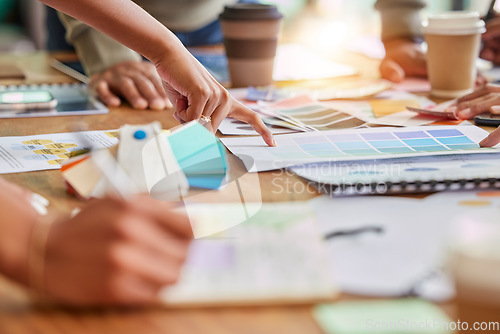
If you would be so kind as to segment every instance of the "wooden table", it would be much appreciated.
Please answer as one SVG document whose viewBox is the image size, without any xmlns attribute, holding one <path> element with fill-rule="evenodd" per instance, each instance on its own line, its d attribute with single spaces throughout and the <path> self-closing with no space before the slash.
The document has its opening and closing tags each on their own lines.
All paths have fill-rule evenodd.
<svg viewBox="0 0 500 334">
<path fill-rule="evenodd" d="M 274 307 L 257 307 L 175 310 L 159 308 L 84 310 L 69 310 L 62 308 L 39 309 L 32 304 L 24 290 L 0 276 L 0 334 L 19 333 L 139 333 L 143 334 L 152 333 L 283 333 L 291 334 L 322 333 L 311 315 L 311 305 Z M 113 108 L 107 115 L 76 116 L 26 119 L 0 119 L 0 136 L 17 136 L 74 131 L 74 124 L 78 121 L 84 120 L 88 125 L 89 130 L 102 130 L 115 129 L 124 124 L 145 124 L 159 119 L 165 129 L 178 125 L 169 111 L 135 111 L 127 107 Z M 68 196 L 59 172 L 55 170 L 2 175 L 8 180 L 21 185 L 48 198 L 51 203 L 50 209 L 66 213 L 83 204 Z M 308 200 L 319 194 L 296 177 L 280 171 L 259 173 L 263 202 Z M 27 71 L 26 82 L 31 83 L 49 82 L 54 83 L 72 82 L 71 79 L 48 67 L 48 54 L 36 53 L 31 55 L 0 55 L 0 63 L 15 63 Z M 236 173 L 240 173 L 244 170 L 240 161 L 231 157 L 231 169 Z M 453 303 L 441 305 L 449 315 L 453 315 Z M 285 183 L 289 185 L 288 189 L 304 189 L 299 193 L 288 191 L 281 191 Z M 349 296 L 341 296 L 342 300 L 354 298 Z M 0 85 L 8 83 L 0 81 Z"/>
</svg>

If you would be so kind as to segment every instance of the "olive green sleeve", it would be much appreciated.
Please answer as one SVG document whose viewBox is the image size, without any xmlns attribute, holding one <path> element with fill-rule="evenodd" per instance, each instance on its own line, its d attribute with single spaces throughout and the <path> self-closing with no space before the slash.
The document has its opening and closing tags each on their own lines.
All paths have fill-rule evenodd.
<svg viewBox="0 0 500 334">
<path fill-rule="evenodd" d="M 381 17 L 382 37 L 383 42 L 396 38 L 406 37 L 415 40 L 422 37 L 421 23 L 420 10 L 426 6 L 426 0 L 377 0 L 375 7 L 380 13 Z"/>
<path fill-rule="evenodd" d="M 114 65 L 126 61 L 132 60 L 139 61 L 143 58 L 137 53 L 117 42 L 106 35 L 79 21 L 63 13 L 58 12 L 59 17 L 66 29 L 66 38 L 68 42 L 73 45 L 86 72 L 89 76 L 93 74 L 104 70 Z"/>
</svg>

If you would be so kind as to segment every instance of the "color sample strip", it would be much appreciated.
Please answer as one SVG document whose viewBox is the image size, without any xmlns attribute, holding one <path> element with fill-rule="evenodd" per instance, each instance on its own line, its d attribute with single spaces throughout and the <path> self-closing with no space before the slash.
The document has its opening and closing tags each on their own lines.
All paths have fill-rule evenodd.
<svg viewBox="0 0 500 334">
<path fill-rule="evenodd" d="M 303 136 L 292 139 L 298 146 L 301 152 L 296 152 L 281 150 L 281 153 L 276 153 L 276 150 L 271 150 L 275 155 L 281 158 L 306 158 L 311 156 L 328 158 L 329 157 L 336 158 L 340 156 L 361 156 L 365 155 L 369 156 L 387 154 L 393 154 L 433 152 L 437 152 L 455 150 L 464 150 L 477 149 L 479 146 L 457 129 L 437 129 L 439 130 L 415 131 L 402 131 L 363 133 L 357 134 L 352 133 L 342 134 L 331 134 L 324 136 Z"/>
</svg>

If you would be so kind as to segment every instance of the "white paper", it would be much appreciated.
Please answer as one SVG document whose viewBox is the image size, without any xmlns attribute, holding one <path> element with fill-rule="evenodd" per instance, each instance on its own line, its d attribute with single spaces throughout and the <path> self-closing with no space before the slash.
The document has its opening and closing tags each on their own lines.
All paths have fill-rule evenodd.
<svg viewBox="0 0 500 334">
<path fill-rule="evenodd" d="M 337 130 L 291 134 L 276 136 L 277 147 L 268 147 L 261 137 L 227 138 L 223 138 L 222 142 L 233 154 L 243 157 L 250 156 L 255 162 L 255 166 L 246 165 L 247 169 L 252 172 L 271 170 L 307 163 L 327 161 L 353 161 L 371 159 L 378 159 L 419 156 L 428 156 L 490 152 L 496 149 L 480 149 L 477 144 L 489 134 L 486 130 L 473 126 L 434 126 L 432 127 L 379 128 L 348 130 Z M 446 145 L 437 144 L 442 150 L 435 152 L 416 150 L 410 147 L 408 149 L 409 153 L 384 153 L 379 149 L 373 148 L 372 142 L 363 139 L 365 134 L 391 134 L 394 138 L 394 134 L 411 133 L 417 132 L 429 133 L 429 131 L 456 131 L 472 142 L 469 149 L 463 150 L 449 149 Z M 338 148 L 338 141 L 356 136 L 355 144 L 369 146 L 370 155 L 364 154 L 364 150 L 358 151 L 354 149 L 342 150 Z M 323 150 L 318 151 L 318 147 L 326 146 Z"/>
<path fill-rule="evenodd" d="M 179 282 L 173 286 L 164 289 L 161 293 L 162 300 L 171 305 L 194 304 L 216 305 L 221 304 L 252 304 L 266 302 L 295 302 L 332 297 L 336 291 L 335 285 L 328 274 L 325 246 L 319 235 L 314 216 L 306 203 L 282 203 L 278 204 L 265 204 L 252 218 L 213 237 L 195 240 L 191 246 L 187 261 L 182 270 Z M 198 207 L 200 217 L 212 210 L 221 220 L 228 220 L 234 210 L 234 204 L 204 204 Z M 189 209 L 192 215 L 198 210 L 194 203 Z"/>
<path fill-rule="evenodd" d="M 67 159 L 71 152 L 87 148 L 100 148 L 109 147 L 118 144 L 117 130 L 111 130 L 109 131 L 92 131 L 68 133 L 43 134 L 39 135 L 25 136 L 0 137 L 0 174 L 57 169 L 61 168 L 61 162 Z"/>
<path fill-rule="evenodd" d="M 447 218 L 448 213 L 437 205 L 417 199 L 390 197 L 366 197 L 331 199 L 325 196 L 315 199 L 310 202 L 317 215 L 321 232 L 327 237 L 328 250 L 332 280 L 336 281 L 342 291 L 355 294 L 375 296 L 404 296 L 412 293 L 437 300 L 449 299 L 453 294 L 453 289 L 448 280 L 440 270 L 444 264 L 448 238 L 451 227 Z M 380 233 L 369 230 L 352 234 L 331 236 L 336 232 L 348 232 L 367 227 L 379 227 Z M 432 295 L 428 295 L 429 290 L 433 291 Z M 419 213 L 409 215 L 409 212 Z"/>
</svg>

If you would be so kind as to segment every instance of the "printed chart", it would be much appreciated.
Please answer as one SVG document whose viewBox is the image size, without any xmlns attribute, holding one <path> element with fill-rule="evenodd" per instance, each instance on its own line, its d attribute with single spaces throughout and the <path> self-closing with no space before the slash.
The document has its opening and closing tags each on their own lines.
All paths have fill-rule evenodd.
<svg viewBox="0 0 500 334">
<path fill-rule="evenodd" d="M 59 169 L 62 162 L 70 157 L 72 152 L 88 148 L 102 148 L 112 146 L 118 144 L 117 131 L 89 131 L 85 132 L 63 133 L 41 135 L 25 136 L 0 137 L 0 174 L 55 169 Z"/>
</svg>

